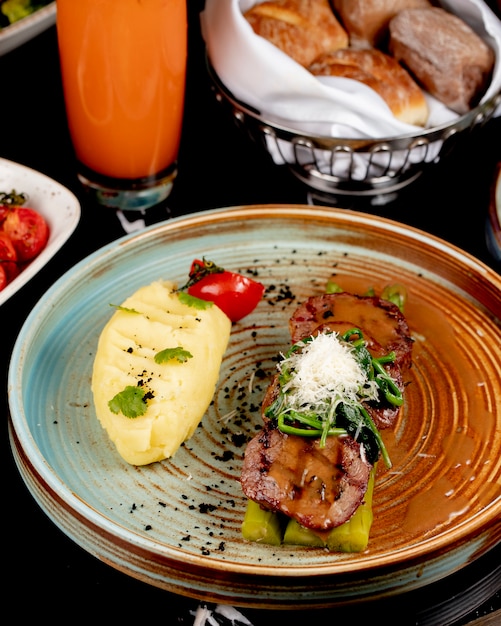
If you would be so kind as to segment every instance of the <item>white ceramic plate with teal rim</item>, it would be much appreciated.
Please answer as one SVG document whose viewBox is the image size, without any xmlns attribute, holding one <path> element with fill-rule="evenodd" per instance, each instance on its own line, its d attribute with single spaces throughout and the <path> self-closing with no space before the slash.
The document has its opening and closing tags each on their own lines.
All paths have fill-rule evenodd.
<svg viewBox="0 0 501 626">
<path fill-rule="evenodd" d="M 18 468 L 35 499 L 51 519 L 80 546 L 115 567 L 150 584 L 185 595 L 242 606 L 285 608 L 328 606 L 411 590 L 445 577 L 490 550 L 501 539 L 501 277 L 480 262 L 438 239 L 391 221 L 359 213 L 303 206 L 250 206 L 207 211 L 172 220 L 106 246 L 67 272 L 41 299 L 23 326 L 13 352 L 8 378 L 11 442 Z M 384 433 L 394 468 L 378 473 L 374 505 L 375 518 L 367 551 L 359 554 L 338 554 L 315 548 L 277 547 L 245 542 L 240 531 L 245 505 L 238 479 L 246 441 L 260 426 L 259 407 L 267 382 L 275 370 L 277 354 L 289 345 L 287 322 L 293 308 L 310 295 L 321 293 L 332 276 L 346 290 L 361 292 L 396 282 L 405 284 L 409 293 L 406 313 L 415 342 L 405 407 L 394 430 Z M 213 402 L 194 435 L 170 460 L 137 468 L 122 461 L 96 419 L 90 387 L 91 372 L 98 336 L 111 314 L 109 303 L 119 303 L 140 286 L 161 278 L 183 282 L 192 260 L 202 255 L 235 272 L 253 269 L 266 287 L 265 297 L 251 315 L 234 325 Z"/>
<path fill-rule="evenodd" d="M 13 189 L 18 193 L 25 193 L 27 197 L 25 205 L 34 209 L 43 216 L 49 227 L 49 238 L 47 244 L 37 257 L 26 266 L 0 293 L 0 306 L 6 301 L 40 271 L 64 244 L 74 231 L 80 219 L 81 209 L 79 201 L 72 192 L 55 180 L 37 171 L 23 165 L 4 159 L 0 158 L 0 191 L 10 193 Z"/>
<path fill-rule="evenodd" d="M 7 53 L 30 40 L 56 23 L 56 2 L 54 1 L 41 8 L 29 15 L 1 29 L 0 30 L 0 55 Z"/>
</svg>

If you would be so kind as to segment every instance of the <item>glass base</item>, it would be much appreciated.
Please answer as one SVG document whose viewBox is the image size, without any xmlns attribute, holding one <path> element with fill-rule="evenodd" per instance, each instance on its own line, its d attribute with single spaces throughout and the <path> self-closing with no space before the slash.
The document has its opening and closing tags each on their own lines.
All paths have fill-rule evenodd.
<svg viewBox="0 0 501 626">
<path fill-rule="evenodd" d="M 134 179 L 118 179 L 98 174 L 81 165 L 79 167 L 78 178 L 80 182 L 92 198 L 100 205 L 124 211 L 141 211 L 159 204 L 169 196 L 172 190 L 173 184 L 178 172 L 176 162 L 155 176 Z"/>
</svg>

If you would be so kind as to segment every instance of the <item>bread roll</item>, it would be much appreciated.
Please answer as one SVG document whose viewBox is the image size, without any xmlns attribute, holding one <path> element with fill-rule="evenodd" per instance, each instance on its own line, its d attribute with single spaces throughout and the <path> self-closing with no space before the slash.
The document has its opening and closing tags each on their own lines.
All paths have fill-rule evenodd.
<svg viewBox="0 0 501 626">
<path fill-rule="evenodd" d="M 255 5 L 243 15 L 251 25 L 255 33 L 266 39 L 279 48 L 297 62 L 306 67 L 321 53 L 348 46 L 348 36 L 335 16 L 328 0 L 270 0 Z"/>
<path fill-rule="evenodd" d="M 404 10 L 391 20 L 389 27 L 390 33 L 390 50 L 394 57 L 407 67 L 421 85 L 431 94 L 451 109 L 460 114 L 466 113 L 478 103 L 488 84 L 494 64 L 494 52 L 462 19 L 440 8 Z"/>
<path fill-rule="evenodd" d="M 378 93 L 386 102 L 396 118 L 405 123 L 424 126 L 428 117 L 428 108 L 423 92 L 403 67 L 393 58 L 376 49 L 352 49 L 348 48 L 323 55 L 316 60 L 308 69 L 315 75 L 346 77 L 362 82 Z"/>
<path fill-rule="evenodd" d="M 334 0 L 333 5 L 344 27 L 349 34 L 351 47 L 375 47 L 384 46 L 387 39 L 389 22 L 399 11 L 409 8 L 423 8 L 432 6 L 428 0 Z"/>
</svg>

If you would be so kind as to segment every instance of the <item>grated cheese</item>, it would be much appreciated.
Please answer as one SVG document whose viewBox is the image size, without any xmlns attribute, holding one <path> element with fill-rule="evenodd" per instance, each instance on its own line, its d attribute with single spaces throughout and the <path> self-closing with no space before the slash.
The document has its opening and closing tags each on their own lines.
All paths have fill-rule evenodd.
<svg viewBox="0 0 501 626">
<path fill-rule="evenodd" d="M 314 407 L 320 410 L 333 402 L 358 402 L 362 399 L 377 399 L 377 386 L 374 381 L 369 381 L 353 354 L 354 349 L 349 343 L 341 341 L 337 333 L 324 333 L 317 336 L 300 351 L 292 354 L 281 362 L 278 366 L 281 371 L 285 369 L 291 373 L 292 377 L 283 387 L 283 392 L 287 394 L 288 405 L 292 408 L 298 408 L 306 406 Z"/>
</svg>

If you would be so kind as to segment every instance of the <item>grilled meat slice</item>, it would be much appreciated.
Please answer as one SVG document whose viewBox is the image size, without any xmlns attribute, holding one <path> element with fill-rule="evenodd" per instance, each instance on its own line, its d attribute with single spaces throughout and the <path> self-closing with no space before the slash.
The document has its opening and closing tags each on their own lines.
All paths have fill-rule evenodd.
<svg viewBox="0 0 501 626">
<path fill-rule="evenodd" d="M 326 330 L 342 334 L 354 327 L 361 330 L 367 343 L 367 348 L 375 358 L 395 351 L 395 362 L 385 364 L 385 369 L 395 381 L 400 390 L 404 391 L 403 373 L 411 366 L 413 342 L 406 319 L 397 306 L 376 296 L 360 296 L 344 292 L 333 294 L 325 294 L 311 297 L 296 309 L 289 321 L 289 329 L 293 342 Z M 379 430 L 389 428 L 394 424 L 400 411 L 399 407 L 383 404 L 363 403 Z"/>
<path fill-rule="evenodd" d="M 277 399 L 280 389 L 277 373 L 270 382 L 262 403 L 263 430 L 247 444 L 240 481 L 245 495 L 267 509 L 281 512 L 297 521 L 302 525 L 318 532 L 327 531 L 349 520 L 364 498 L 372 465 L 367 459 L 364 448 L 350 436 L 328 436 L 323 448 L 319 439 L 285 434 L 277 428 L 275 422 L 266 417 L 265 410 Z M 362 331 L 368 349 L 376 359 L 394 350 L 396 356 L 395 361 L 384 366 L 386 370 L 403 392 L 403 372 L 411 365 L 412 341 L 407 323 L 397 306 L 377 297 L 362 297 L 347 293 L 313 296 L 295 310 L 289 322 L 289 329 L 293 343 L 322 332 L 330 331 L 342 335 L 353 327 Z M 364 405 L 379 429 L 393 425 L 400 408 L 381 402 L 365 402 Z"/>
<path fill-rule="evenodd" d="M 241 476 L 241 485 L 246 496 L 270 510 L 279 511 L 296 520 L 303 526 L 319 531 L 329 530 L 347 521 L 353 514 L 363 500 L 372 466 L 366 460 L 358 443 L 348 436 L 338 437 L 328 437 L 325 447 L 321 448 L 317 439 L 285 434 L 277 429 L 268 421 L 261 432 L 247 444 Z"/>
<path fill-rule="evenodd" d="M 394 351 L 396 355 L 396 361 L 403 372 L 410 367 L 412 356 L 412 340 L 407 322 L 403 314 L 397 306 L 376 296 L 361 296 L 343 292 L 332 294 L 325 294 L 311 297 L 296 309 L 289 321 L 289 329 L 293 343 L 313 334 L 318 327 L 323 326 L 331 327 L 332 324 L 343 323 L 350 327 L 359 328 L 367 338 L 371 338 L 380 345 L 385 353 Z"/>
</svg>

